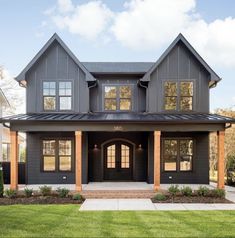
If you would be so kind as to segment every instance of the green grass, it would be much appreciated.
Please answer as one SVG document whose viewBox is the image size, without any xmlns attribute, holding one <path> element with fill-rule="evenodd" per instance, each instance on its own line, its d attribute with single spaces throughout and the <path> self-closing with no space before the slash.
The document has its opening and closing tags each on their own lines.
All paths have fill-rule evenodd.
<svg viewBox="0 0 235 238">
<path fill-rule="evenodd" d="M 13 206 L 0 206 L 0 237 L 192 237 L 235 237 L 235 211 L 176 211 L 132 212 L 119 211 L 79 212 L 79 205 L 15 205 Z"/>
</svg>

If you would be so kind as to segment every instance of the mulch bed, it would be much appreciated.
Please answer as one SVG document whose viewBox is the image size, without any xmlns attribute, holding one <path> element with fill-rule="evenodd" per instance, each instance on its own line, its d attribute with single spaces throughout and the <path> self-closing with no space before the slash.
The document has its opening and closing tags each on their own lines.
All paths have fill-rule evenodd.
<svg viewBox="0 0 235 238">
<path fill-rule="evenodd" d="M 54 196 L 44 196 L 46 197 L 40 196 L 34 196 L 32 197 L 27 198 L 25 197 L 9 198 L 3 197 L 5 198 L 0 198 L 0 205 L 8 205 L 23 204 L 27 205 L 34 204 L 80 204 L 84 201 L 78 200 L 74 200 L 70 197 L 66 198 L 62 198 Z"/>
<path fill-rule="evenodd" d="M 173 200 L 172 197 L 168 196 L 166 196 L 166 200 L 162 201 L 154 200 L 156 199 L 152 198 L 152 202 L 155 203 L 234 203 L 224 198 L 207 197 L 199 196 L 179 196 L 179 195 L 175 197 L 174 198 Z"/>
</svg>

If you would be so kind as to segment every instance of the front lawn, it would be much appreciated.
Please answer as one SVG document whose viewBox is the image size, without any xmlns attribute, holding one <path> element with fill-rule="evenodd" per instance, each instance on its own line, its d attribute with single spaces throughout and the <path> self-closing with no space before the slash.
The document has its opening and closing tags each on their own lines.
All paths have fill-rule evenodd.
<svg viewBox="0 0 235 238">
<path fill-rule="evenodd" d="M 91 237 L 208 237 L 235 237 L 235 211 L 170 211 L 138 212 L 103 211 L 97 212 L 79 212 L 79 205 L 15 205 L 11 206 L 0 206 L 0 237 Z"/>
</svg>

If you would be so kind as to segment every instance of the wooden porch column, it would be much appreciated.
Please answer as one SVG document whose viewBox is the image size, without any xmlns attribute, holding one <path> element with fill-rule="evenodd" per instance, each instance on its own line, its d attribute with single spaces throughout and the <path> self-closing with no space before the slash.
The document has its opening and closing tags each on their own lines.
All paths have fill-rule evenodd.
<svg viewBox="0 0 235 238">
<path fill-rule="evenodd" d="M 218 161 L 218 167 L 217 184 L 217 188 L 223 189 L 224 187 L 224 143 L 225 131 L 218 131 L 217 134 L 217 145 L 218 153 L 217 151 Z"/>
<path fill-rule="evenodd" d="M 10 165 L 10 188 L 13 189 L 18 189 L 18 132 L 14 131 L 10 131 L 10 143 L 11 141 L 10 148 L 10 160 L 11 164 Z"/>
<path fill-rule="evenodd" d="M 75 145 L 76 149 L 75 150 L 76 164 L 75 169 L 76 191 L 81 191 L 82 189 L 82 132 L 80 131 L 76 131 L 75 134 Z"/>
<path fill-rule="evenodd" d="M 154 131 L 154 189 L 155 191 L 159 190 L 160 186 L 160 143 L 161 135 L 161 131 Z"/>
</svg>

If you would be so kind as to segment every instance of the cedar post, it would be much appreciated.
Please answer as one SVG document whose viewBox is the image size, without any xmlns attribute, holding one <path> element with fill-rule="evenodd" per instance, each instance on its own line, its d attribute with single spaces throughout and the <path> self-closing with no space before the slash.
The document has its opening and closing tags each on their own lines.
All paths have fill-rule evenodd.
<svg viewBox="0 0 235 238">
<path fill-rule="evenodd" d="M 154 189 L 155 191 L 159 190 L 160 186 L 160 143 L 161 135 L 161 131 L 154 131 Z"/>
<path fill-rule="evenodd" d="M 224 189 L 224 143 L 225 131 L 218 131 L 217 134 L 217 140 L 218 160 L 218 167 L 217 184 L 217 188 L 222 189 Z"/>
<path fill-rule="evenodd" d="M 75 174 L 76 178 L 76 191 L 81 191 L 82 189 L 82 132 L 80 131 L 76 131 L 75 134 L 75 148 L 76 146 L 75 152 L 76 160 L 76 164 L 75 168 L 76 168 Z"/>
<path fill-rule="evenodd" d="M 13 189 L 18 189 L 18 133 L 15 131 L 10 131 L 10 143 L 11 141 L 10 148 L 10 162 L 11 160 L 10 169 L 10 188 Z"/>
</svg>

